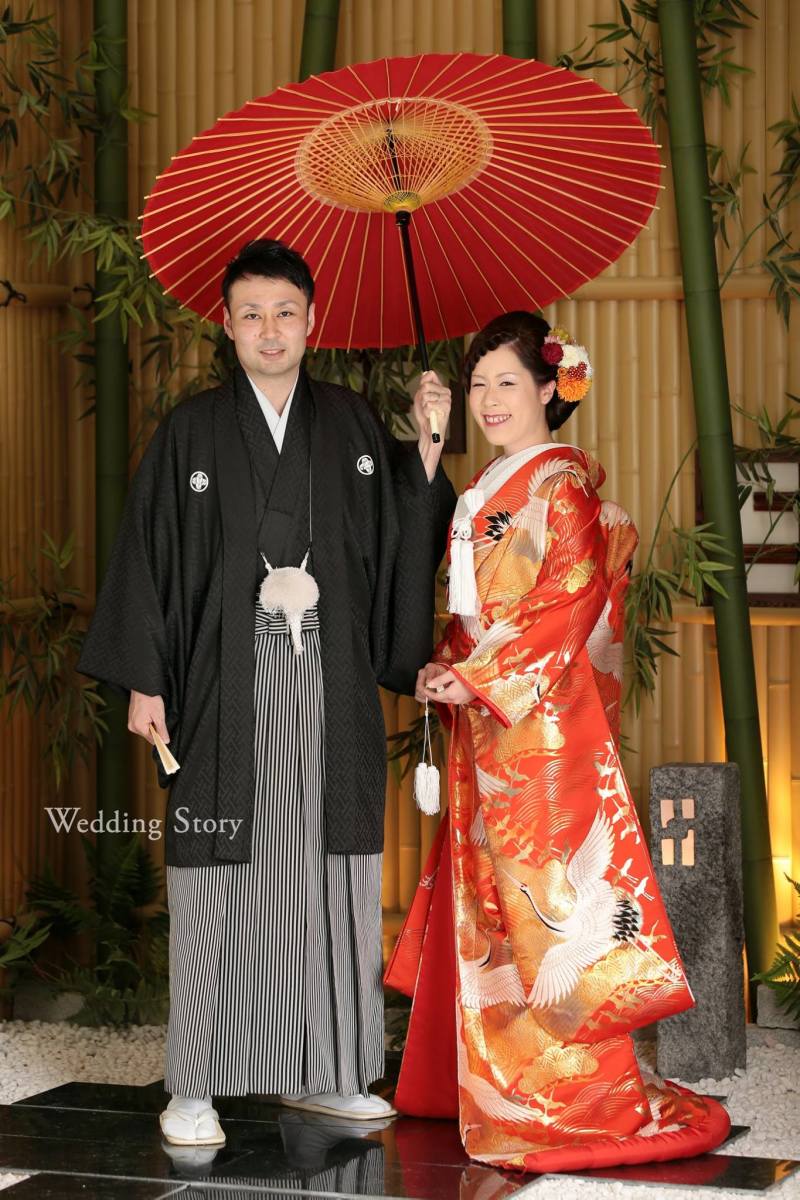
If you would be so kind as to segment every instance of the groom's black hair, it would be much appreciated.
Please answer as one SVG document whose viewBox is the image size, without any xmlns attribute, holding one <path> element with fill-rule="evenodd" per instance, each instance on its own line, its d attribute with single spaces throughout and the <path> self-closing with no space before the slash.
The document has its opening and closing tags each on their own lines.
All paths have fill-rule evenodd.
<svg viewBox="0 0 800 1200">
<path fill-rule="evenodd" d="M 255 276 L 270 279 L 285 279 L 305 293 L 309 307 L 314 299 L 314 280 L 308 265 L 299 253 L 281 241 L 269 239 L 257 239 L 244 244 L 233 259 L 227 264 L 221 287 L 225 305 L 230 309 L 229 296 L 231 285 L 241 278 Z"/>
</svg>

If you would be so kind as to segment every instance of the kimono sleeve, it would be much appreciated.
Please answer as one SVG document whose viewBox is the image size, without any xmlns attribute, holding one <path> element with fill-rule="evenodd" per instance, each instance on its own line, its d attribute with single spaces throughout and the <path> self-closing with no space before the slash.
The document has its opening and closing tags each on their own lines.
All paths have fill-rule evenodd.
<svg viewBox="0 0 800 1200">
<path fill-rule="evenodd" d="M 431 662 L 449 666 L 455 661 L 455 654 L 452 643 L 458 627 L 459 618 L 451 615 L 442 637 L 434 648 L 431 658 Z"/>
<path fill-rule="evenodd" d="M 453 646 L 453 639 L 457 631 L 459 619 L 457 616 L 452 616 L 448 622 L 442 637 L 434 648 L 430 661 L 450 668 L 456 657 L 456 652 Z M 436 712 L 443 727 L 448 730 L 452 729 L 453 715 L 450 705 L 433 701 Z"/>
<path fill-rule="evenodd" d="M 485 705 L 504 726 L 509 727 L 528 715 L 544 698 L 585 645 L 606 603 L 608 587 L 604 570 L 604 541 L 599 520 L 600 502 L 592 489 L 584 490 L 578 480 L 564 474 L 550 493 L 546 553 L 534 588 L 515 602 L 488 628 L 466 661 L 451 664 L 451 669 L 477 696 L 472 703 Z"/>
<path fill-rule="evenodd" d="M 413 696 L 418 670 L 429 660 L 433 643 L 436 571 L 444 553 L 447 531 L 456 500 L 455 492 L 440 463 L 433 479 L 429 481 L 417 447 L 394 439 L 379 421 L 385 451 L 390 467 L 392 486 L 391 502 L 395 517 L 396 541 L 393 562 L 387 565 L 391 579 L 387 612 L 388 624 L 385 633 L 385 658 L 378 676 L 379 684 L 398 692 Z"/>
<path fill-rule="evenodd" d="M 165 610 L 170 592 L 170 563 L 176 571 L 175 551 L 179 519 L 175 500 L 171 421 L 168 415 L 155 430 L 130 485 L 120 526 L 97 598 L 95 612 L 84 640 L 76 669 L 122 692 L 135 691 L 164 698 L 168 716 L 174 709 L 174 679 L 170 668 Z"/>
</svg>

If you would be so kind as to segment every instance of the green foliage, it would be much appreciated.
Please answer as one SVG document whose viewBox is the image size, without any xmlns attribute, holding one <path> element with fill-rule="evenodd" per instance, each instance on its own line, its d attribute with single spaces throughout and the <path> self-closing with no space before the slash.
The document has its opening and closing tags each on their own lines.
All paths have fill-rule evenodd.
<svg viewBox="0 0 800 1200">
<path fill-rule="evenodd" d="M 47 534 L 40 554 L 50 565 L 51 584 L 46 584 L 32 567 L 30 573 L 34 593 L 32 604 L 24 606 L 10 597 L 12 578 L 0 580 L 0 650 L 5 651 L 7 665 L 0 675 L 0 702 L 10 720 L 21 701 L 32 714 L 43 717 L 47 733 L 44 756 L 51 768 L 56 790 L 61 788 L 72 766 L 76 753 L 86 762 L 95 741 L 100 741 L 107 727 L 100 714 L 103 704 L 94 682 L 81 680 L 74 671 L 84 634 L 76 627 L 77 601 L 83 597 L 79 590 L 66 584 L 65 573 L 72 559 L 74 548 L 73 534 L 59 547 Z"/>
<path fill-rule="evenodd" d="M 631 646 L 631 675 L 624 703 L 631 701 L 638 716 L 643 697 L 654 694 L 658 659 L 662 654 L 676 655 L 676 651 L 663 639 L 672 633 L 662 628 L 673 621 L 673 604 L 682 597 L 690 598 L 698 605 L 703 604 L 705 589 L 710 588 L 723 596 L 727 594 L 718 576 L 732 567 L 721 559 L 733 557 L 708 522 L 687 528 L 676 525 L 671 516 L 669 504 L 682 469 L 695 448 L 694 442 L 682 459 L 671 481 L 652 537 L 644 567 L 632 577 L 626 598 L 626 634 Z M 669 529 L 659 548 L 665 523 Z"/>
<path fill-rule="evenodd" d="M 622 67 L 625 73 L 618 93 L 638 92 L 640 114 L 652 128 L 665 117 L 663 70 L 658 32 L 658 13 L 656 0 L 634 0 L 629 4 L 618 0 L 618 20 L 590 25 L 598 34 L 587 48 L 585 39 L 575 48 L 557 58 L 557 64 L 579 72 Z M 722 44 L 739 30 L 749 28 L 749 19 L 756 19 L 756 14 L 741 0 L 694 0 L 698 60 L 703 87 L 706 93 L 717 90 L 727 105 L 730 100 L 730 88 L 733 80 L 750 71 L 731 58 L 733 46 Z"/>
<path fill-rule="evenodd" d="M 90 877 L 88 903 L 56 880 L 49 862 L 25 892 L 30 909 L 22 951 L 17 956 L 31 973 L 30 954 L 49 938 L 62 939 L 83 934 L 96 949 L 97 961 L 89 967 L 68 956 L 70 967 L 50 972 L 38 962 L 32 965 L 36 976 L 47 981 L 55 991 L 78 991 L 84 998 L 83 1008 L 71 1020 L 80 1025 L 164 1023 L 168 1006 L 168 972 L 169 920 L 167 911 L 156 903 L 161 887 L 161 872 L 157 869 L 138 834 L 105 836 L 101 856 L 94 841 L 84 835 L 81 840 Z M 1 954 L 0 965 L 6 965 Z"/>
<path fill-rule="evenodd" d="M 793 94 L 791 101 L 791 116 L 770 126 L 770 131 L 777 134 L 776 145 L 782 145 L 783 155 L 781 163 L 774 175 L 776 183 L 770 196 L 771 201 L 782 202 L 795 185 L 800 167 L 800 109 Z"/>
<path fill-rule="evenodd" d="M 623 67 L 625 73 L 618 93 L 637 92 L 639 112 L 655 133 L 657 124 L 666 122 L 665 98 L 656 2 L 636 0 L 630 5 L 618 0 L 618 20 L 590 26 L 600 34 L 588 47 L 585 40 L 573 50 L 558 57 L 557 63 L 576 71 L 595 71 Z M 748 269 L 736 265 L 755 234 L 765 226 L 772 237 L 765 254 L 754 266 L 770 276 L 770 291 L 782 320 L 788 329 L 792 301 L 800 297 L 800 252 L 795 248 L 792 232 L 783 228 L 783 211 L 800 197 L 797 185 L 800 166 L 800 109 L 793 95 L 790 116 L 769 127 L 782 149 L 782 161 L 773 176 L 775 183 L 769 195 L 764 194 L 758 220 L 746 235 L 720 282 L 722 287 L 734 270 Z M 748 70 L 731 59 L 733 47 L 726 43 L 737 32 L 748 28 L 757 15 L 741 0 L 694 0 L 700 73 L 705 93 L 717 91 L 728 105 L 731 84 Z M 744 178 L 755 170 L 746 160 L 749 144 L 744 145 L 735 163 L 731 163 L 719 146 L 708 144 L 709 194 L 715 233 L 730 248 L 727 222 L 731 220 L 744 227 L 741 192 Z"/>
<path fill-rule="evenodd" d="M 50 937 L 51 925 L 42 925 L 34 913 L 21 912 L 10 921 L 5 919 L 3 923 L 11 926 L 12 931 L 10 936 L 0 944 L 0 971 L 8 969 L 16 970 L 32 966 L 32 954 Z"/>
<path fill-rule="evenodd" d="M 69 193 L 78 196 L 86 193 L 81 176 L 83 161 L 82 137 L 103 140 L 107 130 L 96 114 L 95 85 L 98 74 L 107 68 L 109 40 L 97 35 L 73 63 L 71 77 L 62 72 L 62 48 L 51 16 L 33 17 L 32 6 L 23 19 L 15 20 L 11 4 L 5 7 L 0 17 L 0 43 L 5 48 L 0 64 L 0 80 L 3 89 L 0 101 L 0 143 L 6 164 L 18 141 L 21 121 L 32 121 L 45 137 L 47 147 L 41 160 L 28 164 L 12 178 L 5 176 L 0 194 L 0 219 L 15 214 L 19 203 L 25 206 L 30 229 L 48 220 L 48 213 L 60 208 Z M 126 120 L 137 121 L 149 115 L 129 106 L 127 94 L 121 98 L 120 111 Z M 56 136 L 52 131 L 56 123 L 64 131 Z M 52 246 L 52 229 L 44 239 Z"/>
<path fill-rule="evenodd" d="M 796 264 L 800 263 L 800 252 L 795 249 L 791 240 L 791 234 L 784 231 L 778 209 L 773 207 L 765 194 L 762 198 L 767 214 L 765 220 L 775 240 L 771 243 L 761 264 L 771 277 L 770 290 L 775 299 L 777 309 L 785 325 L 788 329 L 792 301 L 800 297 L 800 273 Z M 781 203 L 781 208 L 798 197 L 798 193 Z"/>
<path fill-rule="evenodd" d="M 800 932 L 786 932 L 784 943 L 778 945 L 773 963 L 766 971 L 753 976 L 753 981 L 764 983 L 775 993 L 778 1005 L 793 1019 L 800 1025 Z M 800 896 L 800 883 L 785 875 L 796 891 Z"/>
<path fill-rule="evenodd" d="M 410 417 L 412 388 L 421 370 L 418 351 L 415 345 L 377 350 L 349 350 L 320 349 L 309 351 L 307 357 L 309 372 L 314 378 L 340 384 L 364 395 L 375 408 L 391 433 L 402 436 L 414 431 Z M 444 381 L 456 382 L 460 379 L 463 350 L 463 337 L 428 343 L 430 368 L 436 371 Z"/>
<path fill-rule="evenodd" d="M 754 168 L 746 161 L 749 143 L 742 150 L 735 164 L 731 164 L 721 147 L 711 144 L 707 145 L 708 165 L 710 190 L 709 195 L 715 236 L 719 235 L 727 248 L 730 246 L 727 231 L 727 221 L 732 219 L 741 227 L 743 223 L 741 189 L 745 175 L 756 173 Z"/>
<path fill-rule="evenodd" d="M 691 598 L 698 606 L 704 604 L 707 590 L 726 595 L 720 574 L 732 568 L 723 559 L 733 557 L 708 523 L 686 528 L 679 527 L 671 519 L 669 503 L 681 471 L 696 446 L 694 442 L 682 460 L 670 484 L 642 571 L 633 577 L 627 596 L 626 627 L 632 650 L 632 673 L 625 703 L 632 699 L 638 715 L 642 698 L 654 692 L 658 657 L 664 653 L 674 655 L 676 651 L 663 639 L 671 634 L 662 627 L 672 622 L 674 602 L 681 597 Z M 790 424 L 800 416 L 800 410 L 789 407 L 775 423 L 765 407 L 755 414 L 735 404 L 734 409 L 752 422 L 758 432 L 760 447 L 735 446 L 736 460 L 745 478 L 738 484 L 740 507 L 755 487 L 765 492 L 770 507 L 774 500 L 776 484 L 769 468 L 769 455 L 776 451 L 793 455 L 800 462 L 800 441 L 791 432 Z M 770 536 L 783 515 L 791 510 L 800 522 L 800 489 L 785 495 L 782 506 L 770 515 L 769 528 L 747 567 L 748 571 L 767 551 Z M 671 528 L 658 557 L 656 551 L 665 521 Z M 800 404 L 800 398 L 787 394 L 792 404 Z M 795 579 L 800 581 L 800 561 L 795 572 Z"/>
<path fill-rule="evenodd" d="M 5 46 L 0 68 L 3 92 L 0 108 L 0 140 L 6 163 L 19 141 L 19 126 L 23 119 L 31 120 L 46 137 L 47 149 L 41 161 L 26 165 L 15 179 L 15 192 L 8 191 L 6 176 L 2 198 L 2 216 L 15 213 L 18 201 L 29 205 L 31 222 L 41 217 L 49 207 L 61 205 L 69 191 L 78 196 L 81 184 L 80 137 L 85 133 L 93 136 L 101 132 L 94 108 L 92 75 L 100 66 L 90 51 L 80 56 L 71 81 L 61 72 L 61 48 L 51 17 L 32 18 L 32 8 L 23 20 L 13 20 L 12 8 L 8 4 L 0 18 L 0 42 Z M 50 130 L 55 119 L 64 127 L 65 135 L 55 138 Z"/>
<path fill-rule="evenodd" d="M 775 144 L 783 147 L 781 164 L 771 177 L 776 181 L 769 194 L 762 194 L 760 219 L 745 235 L 720 281 L 721 289 L 734 272 L 761 267 L 770 277 L 770 294 L 774 296 L 777 310 L 788 330 L 792 301 L 800 298 L 800 253 L 793 247 L 792 234 L 783 228 L 784 213 L 800 196 L 797 173 L 800 169 L 800 111 L 793 95 L 791 102 L 791 117 L 770 127 L 777 135 Z M 715 217 L 715 225 L 728 246 L 724 223 L 725 215 L 736 215 L 741 221 L 741 207 L 738 195 L 743 176 L 751 171 L 745 163 L 746 146 L 734 171 L 728 170 L 728 181 L 712 180 L 710 197 Z M 739 266 L 740 261 L 756 233 L 765 227 L 773 235 L 765 255 L 755 263 Z M 718 164 L 717 148 L 710 149 L 710 163 Z"/>
</svg>

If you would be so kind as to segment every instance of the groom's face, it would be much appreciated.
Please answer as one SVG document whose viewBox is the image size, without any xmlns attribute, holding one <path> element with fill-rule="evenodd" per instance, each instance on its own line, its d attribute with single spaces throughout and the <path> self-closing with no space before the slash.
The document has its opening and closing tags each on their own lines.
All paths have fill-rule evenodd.
<svg viewBox="0 0 800 1200">
<path fill-rule="evenodd" d="M 282 384 L 287 380 L 293 380 L 306 348 L 307 338 L 314 326 L 314 304 L 309 306 L 304 292 L 286 279 L 247 276 L 237 280 L 230 286 L 224 321 L 225 332 L 235 343 L 237 356 L 244 369 L 258 380 L 263 391 L 269 396 L 270 385 Z"/>
</svg>

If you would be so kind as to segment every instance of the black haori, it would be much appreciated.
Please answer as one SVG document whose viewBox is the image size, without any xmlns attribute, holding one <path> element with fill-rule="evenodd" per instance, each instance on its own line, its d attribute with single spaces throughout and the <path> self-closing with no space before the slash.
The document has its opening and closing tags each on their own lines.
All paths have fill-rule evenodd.
<svg viewBox="0 0 800 1200">
<path fill-rule="evenodd" d="M 321 594 L 319 609 L 325 709 L 326 837 L 329 852 L 370 854 L 382 851 L 387 747 L 377 683 L 413 695 L 416 672 L 429 658 L 432 640 L 434 580 L 456 496 L 441 468 L 429 486 L 417 448 L 393 439 L 367 401 L 342 387 L 311 381 L 302 367 L 279 456 L 245 372 L 238 368 L 232 380 L 185 400 L 166 416 L 153 435 L 130 487 L 123 519 L 78 665 L 82 672 L 118 688 L 164 696 L 171 750 L 182 766 L 175 777 L 159 772 L 160 785 L 170 788 L 166 825 L 166 863 L 175 866 L 250 860 L 254 787 L 253 647 L 255 600 L 264 570 L 259 550 L 273 566 L 299 565 L 308 547 L 308 461 L 311 465 L 312 566 Z M 243 818 L 235 838 L 208 830 L 176 834 L 172 822 L 178 805 L 189 805 L 192 818 Z"/>
</svg>

